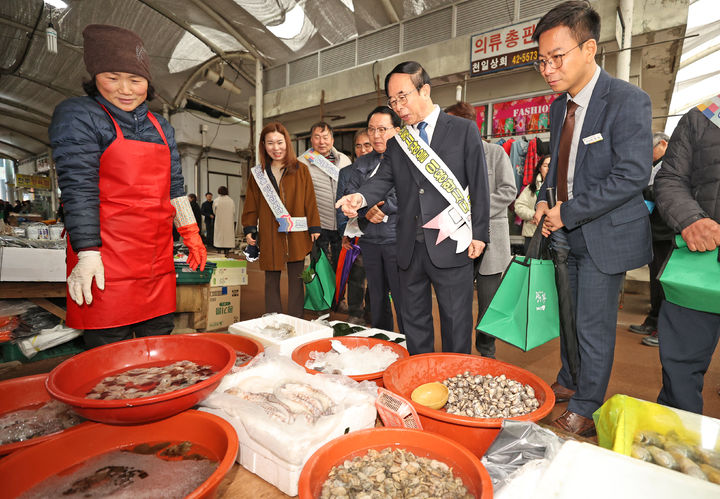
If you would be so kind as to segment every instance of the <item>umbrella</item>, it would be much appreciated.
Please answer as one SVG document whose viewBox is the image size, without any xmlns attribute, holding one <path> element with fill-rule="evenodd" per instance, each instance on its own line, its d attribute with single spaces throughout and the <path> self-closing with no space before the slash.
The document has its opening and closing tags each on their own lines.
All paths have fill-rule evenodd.
<svg viewBox="0 0 720 499">
<path fill-rule="evenodd" d="M 573 300 L 571 291 L 567 261 L 570 247 L 564 234 L 559 230 L 553 233 L 551 237 L 550 253 L 554 264 L 556 285 L 558 295 L 560 331 L 561 340 L 568 366 L 573 381 L 576 385 L 580 361 Z M 553 208 L 556 203 L 554 188 L 547 188 L 548 207 Z"/>
<path fill-rule="evenodd" d="M 361 251 L 359 246 L 351 243 L 351 247 L 349 250 L 343 247 L 339 255 L 338 264 L 336 271 L 336 290 L 334 299 L 336 307 L 344 295 L 351 268 Z"/>
</svg>

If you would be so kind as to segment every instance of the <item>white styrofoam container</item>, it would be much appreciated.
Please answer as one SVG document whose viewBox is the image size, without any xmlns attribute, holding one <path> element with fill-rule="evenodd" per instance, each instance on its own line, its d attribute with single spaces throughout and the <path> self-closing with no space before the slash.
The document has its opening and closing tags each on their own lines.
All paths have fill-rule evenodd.
<svg viewBox="0 0 720 499">
<path fill-rule="evenodd" d="M 369 337 L 379 333 L 385 334 L 391 340 L 389 341 L 394 341 L 399 338 L 404 341 L 397 343 L 407 349 L 407 345 L 405 339 L 405 335 L 391 331 L 384 330 L 375 328 L 370 328 L 354 333 L 352 333 L 348 336 L 365 337 Z"/>
<path fill-rule="evenodd" d="M 568 499 L 581 497 L 585 499 L 630 498 L 647 497 L 657 499 L 691 498 L 695 499 L 720 497 L 720 486 L 671 470 L 605 449 L 591 444 L 568 441 L 563 445 L 558 453 L 552 460 L 537 484 L 534 495 L 535 499 Z M 503 495 L 503 499 L 511 498 Z"/>
<path fill-rule="evenodd" d="M 66 250 L 57 249 L 1 247 L 0 252 L 0 281 L 27 281 L 62 282 L 66 281 Z"/>
<path fill-rule="evenodd" d="M 333 336 L 333 330 L 329 327 L 316 322 L 308 321 L 283 314 L 273 314 L 275 315 L 239 322 L 231 325 L 229 328 L 229 333 L 245 336 L 256 340 L 262 343 L 264 347 L 277 347 L 280 354 L 286 356 L 290 356 L 293 350 L 304 343 L 318 339 L 329 338 Z M 276 321 L 290 324 L 294 327 L 296 332 L 295 336 L 282 340 L 270 337 L 262 333 L 263 326 L 271 321 Z"/>
</svg>

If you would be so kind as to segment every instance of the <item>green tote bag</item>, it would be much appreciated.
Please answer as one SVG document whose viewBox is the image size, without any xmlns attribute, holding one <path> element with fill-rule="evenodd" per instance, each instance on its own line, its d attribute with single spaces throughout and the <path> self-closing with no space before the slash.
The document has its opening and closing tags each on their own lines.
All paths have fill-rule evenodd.
<svg viewBox="0 0 720 499">
<path fill-rule="evenodd" d="M 335 274 L 325 254 L 316 243 L 314 243 L 310 254 L 310 263 L 303 273 L 302 277 L 305 284 L 305 293 L 304 308 L 309 310 L 322 311 L 330 309 L 335 291 Z"/>
<path fill-rule="evenodd" d="M 677 305 L 694 310 L 712 313 L 720 314 L 720 249 L 702 252 L 688 250 L 686 243 L 679 234 L 675 236 L 675 246 L 660 272 L 659 280 L 663 288 L 666 300 Z"/>
<path fill-rule="evenodd" d="M 540 225 L 525 257 L 514 257 L 508 266 L 497 291 L 476 329 L 527 351 L 545 343 L 550 340 L 559 336 L 559 318 L 558 299 L 555 280 L 555 271 L 553 261 L 540 259 Z"/>
</svg>

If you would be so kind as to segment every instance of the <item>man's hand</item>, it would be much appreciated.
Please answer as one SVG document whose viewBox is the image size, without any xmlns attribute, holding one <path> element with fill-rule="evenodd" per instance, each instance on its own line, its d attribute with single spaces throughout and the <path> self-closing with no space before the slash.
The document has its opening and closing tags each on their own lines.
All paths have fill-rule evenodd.
<svg viewBox="0 0 720 499">
<path fill-rule="evenodd" d="M 320 234 L 321 233 L 312 233 L 310 234 L 312 242 L 314 242 L 319 238 Z"/>
<path fill-rule="evenodd" d="M 478 240 L 472 240 L 468 249 L 468 254 L 469 258 L 474 259 L 480 256 L 486 247 L 486 243 L 482 241 Z"/>
<path fill-rule="evenodd" d="M 338 200 L 335 206 L 337 208 L 341 208 L 345 216 L 352 218 L 357 217 L 357 210 L 361 208 L 363 203 L 363 196 L 358 193 L 352 193 L 344 196 Z"/>
<path fill-rule="evenodd" d="M 548 237 L 550 233 L 562 228 L 564 224 L 561 219 L 561 212 L 560 210 L 562 202 L 558 201 L 555 207 L 551 209 L 546 211 L 542 230 L 543 236 Z M 537 210 L 536 213 L 537 216 Z"/>
<path fill-rule="evenodd" d="M 351 250 L 352 248 L 351 241 L 349 237 L 347 236 L 343 236 L 342 241 L 342 247 L 347 250 Z"/>
<path fill-rule="evenodd" d="M 700 251 L 698 252 L 710 251 L 720 246 L 720 224 L 709 218 L 703 218 L 692 223 L 681 232 L 681 236 L 687 244 L 688 248 L 692 251 Z"/>
<path fill-rule="evenodd" d="M 248 233 L 245 237 L 247 244 L 251 245 L 255 245 L 256 244 L 256 240 L 257 239 L 253 238 L 252 233 Z"/>
<path fill-rule="evenodd" d="M 549 210 L 548 203 L 544 201 L 542 201 L 537 204 L 536 209 L 532 222 L 535 225 L 539 225 L 542 216 L 546 214 Z"/>
<path fill-rule="evenodd" d="M 376 205 L 369 209 L 365 217 L 369 222 L 376 224 L 382 223 L 386 215 L 380 210 L 380 206 L 384 205 L 386 203 L 383 201 L 379 201 Z"/>
<path fill-rule="evenodd" d="M 89 305 L 93 302 L 92 291 L 92 281 L 94 277 L 97 286 L 99 290 L 104 290 L 105 279 L 104 276 L 104 268 L 100 251 L 90 250 L 78 252 L 78 262 L 72 270 L 67 280 L 68 291 L 72 300 L 80 306 L 85 302 Z"/>
</svg>

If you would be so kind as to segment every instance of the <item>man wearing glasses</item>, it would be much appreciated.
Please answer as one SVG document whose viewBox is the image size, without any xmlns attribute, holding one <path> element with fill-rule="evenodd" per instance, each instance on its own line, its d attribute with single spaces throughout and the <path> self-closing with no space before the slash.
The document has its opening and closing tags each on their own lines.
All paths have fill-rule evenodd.
<svg viewBox="0 0 720 499">
<path fill-rule="evenodd" d="M 642 191 L 649 181 L 652 157 L 651 103 L 647 94 L 635 86 L 611 77 L 595 63 L 600 26 L 600 17 L 586 1 L 570 1 L 559 5 L 547 13 L 538 23 L 532 39 L 539 44 L 537 68 L 553 91 L 566 93 L 554 101 L 550 109 L 551 142 L 551 161 L 547 177 L 539 193 L 534 223 L 545 215 L 543 232 L 555 246 L 569 248 L 568 266 L 574 303 L 580 362 L 576 384 L 568 371 L 567 352 L 561 347 L 562 366 L 553 387 L 557 402 L 569 401 L 567 409 L 553 424 L 567 431 L 588 437 L 596 433 L 591 414 L 603 403 L 613 363 L 619 293 L 624 272 L 647 264 L 652 257 L 649 213 L 643 202 Z M 557 204 L 549 210 L 547 188 L 556 188 Z"/>
<path fill-rule="evenodd" d="M 489 205 L 488 180 L 481 138 L 476 123 L 443 113 L 432 101 L 429 75 L 418 62 L 408 61 L 397 65 L 385 78 L 385 88 L 389 105 L 406 124 L 393 139 L 387 141 L 387 148 L 376 174 L 354 193 L 342 197 L 336 205 L 352 218 L 362 206 L 376 206 L 394 186 L 398 203 L 396 246 L 400 286 L 403 292 L 401 314 L 409 352 L 413 354 L 434 352 L 431 284 L 435 291 L 439 307 L 443 352 L 470 353 L 472 333 L 473 259 L 480 255 L 489 239 Z"/>
</svg>

